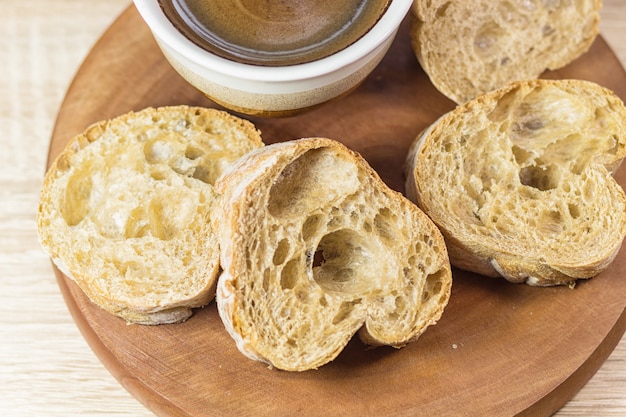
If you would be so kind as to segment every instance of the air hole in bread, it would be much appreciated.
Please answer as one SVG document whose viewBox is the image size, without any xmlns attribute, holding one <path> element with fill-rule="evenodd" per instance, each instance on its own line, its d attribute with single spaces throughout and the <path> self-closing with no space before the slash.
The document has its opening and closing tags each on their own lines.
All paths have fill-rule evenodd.
<svg viewBox="0 0 626 417">
<path fill-rule="evenodd" d="M 569 215 L 573 218 L 571 219 L 576 219 L 580 217 L 581 213 L 581 211 L 579 206 L 574 204 L 568 204 L 568 209 Z"/>
<path fill-rule="evenodd" d="M 267 267 L 263 272 L 262 288 L 266 294 L 269 291 L 271 275 L 271 270 Z"/>
<path fill-rule="evenodd" d="M 93 186 L 92 172 L 89 165 L 85 164 L 86 166 L 76 170 L 69 179 L 67 183 L 64 195 L 64 200 L 61 206 L 61 213 L 66 223 L 70 226 L 74 226 L 80 223 L 91 211 L 91 202 Z"/>
<path fill-rule="evenodd" d="M 542 212 L 538 221 L 537 227 L 539 231 L 547 235 L 558 234 L 562 232 L 564 228 L 562 222 L 563 221 L 562 216 L 560 212 L 556 210 L 549 210 Z"/>
<path fill-rule="evenodd" d="M 324 307 L 328 305 L 328 301 L 324 295 L 322 295 L 319 300 L 319 304 L 323 307 Z"/>
<path fill-rule="evenodd" d="M 156 168 L 157 169 L 150 169 L 150 177 L 157 181 L 163 181 L 167 180 L 167 174 L 165 173 L 160 169 Z"/>
<path fill-rule="evenodd" d="M 384 240 L 389 241 L 399 238 L 395 234 L 397 230 L 395 226 L 395 216 L 393 212 L 388 208 L 385 207 L 380 209 L 374 219 L 375 232 Z"/>
<path fill-rule="evenodd" d="M 598 132 L 607 130 L 608 126 L 614 125 L 614 118 L 608 106 L 599 106 L 592 110 L 588 108 L 584 99 L 578 99 L 570 93 L 559 91 L 554 92 L 538 89 L 525 95 L 512 111 L 515 119 L 520 120 L 511 126 L 509 137 L 513 145 L 512 151 L 518 164 L 542 166 L 557 165 L 567 169 L 575 175 L 579 175 L 599 153 L 616 154 L 620 151 L 616 135 L 609 135 L 608 140 L 605 134 L 599 136 Z M 544 96 L 548 96 L 551 100 L 540 100 Z"/>
<path fill-rule="evenodd" d="M 287 262 L 281 272 L 281 277 L 280 284 L 282 289 L 293 289 L 297 286 L 298 278 L 302 273 L 301 269 L 300 267 L 301 263 L 299 259 L 292 259 L 288 262 Z"/>
<path fill-rule="evenodd" d="M 282 239 L 278 244 L 276 249 L 274 252 L 273 261 L 274 265 L 282 265 L 285 261 L 288 255 L 289 255 L 290 247 L 289 243 L 287 239 Z"/>
<path fill-rule="evenodd" d="M 405 297 L 401 295 L 400 295 L 395 298 L 395 310 L 394 314 L 397 318 L 401 315 L 399 313 L 406 311 L 407 307 L 407 302 Z"/>
<path fill-rule="evenodd" d="M 544 25 L 542 28 L 542 34 L 544 37 L 548 37 L 552 35 L 556 32 L 556 29 L 550 25 Z"/>
<path fill-rule="evenodd" d="M 140 263 L 133 261 L 121 261 L 117 259 L 113 259 L 113 263 L 115 267 L 119 272 L 119 273 L 124 279 L 124 284 L 132 288 L 133 286 L 133 280 L 138 284 L 146 273 L 146 269 Z M 137 285 L 138 288 L 141 285 Z"/>
<path fill-rule="evenodd" d="M 422 237 L 422 241 L 428 245 L 428 246 L 433 247 L 434 245 L 434 241 L 432 237 L 428 234 L 423 234 Z"/>
<path fill-rule="evenodd" d="M 208 184 L 214 184 L 215 180 L 215 174 L 205 166 L 199 165 L 193 171 L 192 177 L 201 181 Z"/>
<path fill-rule="evenodd" d="M 182 232 L 186 230 L 192 219 L 197 208 L 196 202 L 192 199 L 190 195 L 186 195 L 182 192 L 165 194 L 153 199 L 148 206 L 147 214 L 151 235 L 162 240 L 169 240 L 177 236 Z"/>
<path fill-rule="evenodd" d="M 169 168 L 179 175 L 194 178 L 209 184 L 214 184 L 217 174 L 211 167 L 202 164 L 206 153 L 197 147 L 183 144 L 177 136 L 172 135 L 168 137 L 161 136 L 157 139 L 146 141 L 143 149 L 146 160 L 151 165 L 159 168 L 151 168 L 151 174 L 153 178 L 160 180 L 167 179 L 167 174 L 162 168 L 169 166 Z M 227 156 L 215 154 L 217 160 L 217 157 L 225 158 Z M 210 161 L 213 158 L 205 158 Z"/>
<path fill-rule="evenodd" d="M 500 27 L 497 23 L 492 21 L 486 23 L 478 30 L 474 40 L 474 49 L 476 54 L 483 57 L 492 55 L 493 48 L 497 46 L 498 40 L 505 37 L 506 31 Z"/>
<path fill-rule="evenodd" d="M 152 140 L 147 142 L 144 146 L 144 153 L 146 161 L 150 164 L 167 163 L 171 157 L 171 156 L 175 154 L 175 150 L 173 144 L 168 140 Z"/>
<path fill-rule="evenodd" d="M 437 18 L 441 18 L 445 16 L 447 10 L 450 5 L 450 2 L 447 2 L 437 8 L 436 12 L 436 16 Z"/>
<path fill-rule="evenodd" d="M 334 326 L 350 317 L 350 315 L 354 309 L 355 306 L 361 303 L 362 299 L 357 299 L 355 300 L 342 302 L 335 316 L 333 317 L 332 322 Z"/>
<path fill-rule="evenodd" d="M 194 160 L 202 156 L 204 153 L 200 148 L 188 145 L 186 149 L 185 150 L 185 157 L 191 160 Z"/>
<path fill-rule="evenodd" d="M 544 123 L 540 118 L 537 118 L 533 119 L 527 120 L 521 124 L 520 130 L 523 131 L 527 132 L 532 134 L 533 133 L 543 128 L 544 127 Z"/>
<path fill-rule="evenodd" d="M 313 277 L 315 281 L 325 292 L 351 294 L 359 294 L 370 290 L 375 285 L 375 281 L 381 274 L 382 263 L 386 260 L 377 260 L 371 247 L 370 241 L 360 233 L 349 229 L 342 229 L 323 236 L 315 252 L 322 257 L 314 262 L 320 265 L 313 267 Z"/>
<path fill-rule="evenodd" d="M 169 164 L 172 170 L 181 176 L 194 177 L 194 175 L 197 170 L 197 168 L 193 162 L 186 158 L 182 157 L 177 157 L 170 160 Z M 198 178 L 204 177 L 208 176 L 205 174 L 200 174 Z M 203 182 L 208 182 L 207 180 Z"/>
<path fill-rule="evenodd" d="M 301 287 L 295 291 L 296 299 L 302 304 L 307 304 L 309 300 L 309 291 Z"/>
<path fill-rule="evenodd" d="M 318 215 L 312 215 L 307 218 L 303 224 L 302 231 L 302 238 L 306 243 L 313 237 L 318 235 L 318 231 L 323 220 L 322 216 Z"/>
<path fill-rule="evenodd" d="M 512 151 L 515 159 L 518 165 L 523 165 L 528 161 L 532 159 L 533 155 L 532 153 L 518 146 L 514 145 L 512 148 Z"/>
<path fill-rule="evenodd" d="M 530 166 L 520 169 L 519 177 L 522 184 L 528 186 L 535 188 L 541 191 L 546 191 L 558 188 L 558 169 L 552 165 L 547 166 Z"/>
<path fill-rule="evenodd" d="M 312 262 L 312 267 L 315 268 L 321 266 L 325 260 L 324 257 L 322 250 L 317 250 L 314 254 Z"/>
<path fill-rule="evenodd" d="M 441 292 L 442 288 L 442 281 L 445 276 L 446 272 L 442 270 L 438 270 L 438 271 L 427 276 L 422 295 L 422 302 L 426 302 L 433 297 L 438 296 Z"/>
<path fill-rule="evenodd" d="M 141 238 L 150 235 L 150 225 L 148 220 L 145 214 L 145 207 L 135 207 L 131 212 L 127 219 L 124 234 L 125 238 Z"/>
<path fill-rule="evenodd" d="M 278 218 L 293 218 L 312 211 L 318 207 L 330 205 L 341 196 L 355 192 L 360 185 L 356 165 L 327 148 L 309 150 L 287 166 L 278 177 L 271 188 L 268 209 L 271 215 Z"/>
</svg>

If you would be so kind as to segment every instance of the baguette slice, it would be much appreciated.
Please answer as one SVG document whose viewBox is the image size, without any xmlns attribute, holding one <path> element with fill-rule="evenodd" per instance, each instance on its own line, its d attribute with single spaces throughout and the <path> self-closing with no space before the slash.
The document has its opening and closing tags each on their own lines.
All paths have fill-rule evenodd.
<svg viewBox="0 0 626 417">
<path fill-rule="evenodd" d="M 438 90 L 457 103 L 462 103 L 479 95 L 505 86 L 511 82 L 519 80 L 535 79 L 547 69 L 553 70 L 563 67 L 587 51 L 597 36 L 602 0 L 559 1 L 555 0 L 504 1 L 500 0 L 416 0 L 414 4 L 411 34 L 413 48 L 422 67 Z"/>
<path fill-rule="evenodd" d="M 95 304 L 131 323 L 152 324 L 181 322 L 192 314 L 192 308 L 205 305 L 213 298 L 219 266 L 219 253 L 217 237 L 210 224 L 216 197 L 213 185 L 227 165 L 240 156 L 262 145 L 260 134 L 250 123 L 218 110 L 181 106 L 172 106 L 140 111 L 97 123 L 71 140 L 49 169 L 43 182 L 38 217 L 38 229 L 41 243 L 59 269 L 74 281 Z"/>
<path fill-rule="evenodd" d="M 619 250 L 626 232 L 626 199 L 623 191 L 612 175 L 626 154 L 626 110 L 622 102 L 611 92 L 591 82 L 568 80 L 556 81 L 537 80 L 516 83 L 468 102 L 442 117 L 413 143 L 407 159 L 406 195 L 415 202 L 434 220 L 445 236 L 452 265 L 488 276 L 501 276 L 512 282 L 540 286 L 572 284 L 577 280 L 593 277 L 608 266 Z"/>
<path fill-rule="evenodd" d="M 439 231 L 423 212 L 397 192 L 390 190 L 361 156 L 332 139 L 310 138 L 270 145 L 243 158 L 215 185 L 221 194 L 221 219 L 215 221 L 219 235 L 223 272 L 219 279 L 216 299 L 219 313 L 227 330 L 243 355 L 283 370 L 300 371 L 317 368 L 333 360 L 357 332 L 365 344 L 400 347 L 414 340 L 439 319 L 450 295 L 451 271 L 444 241 Z"/>
</svg>

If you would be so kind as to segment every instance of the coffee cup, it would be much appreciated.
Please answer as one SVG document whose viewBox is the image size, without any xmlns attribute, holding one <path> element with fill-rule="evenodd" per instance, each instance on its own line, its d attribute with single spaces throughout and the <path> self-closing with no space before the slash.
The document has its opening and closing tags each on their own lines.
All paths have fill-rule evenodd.
<svg viewBox="0 0 626 417">
<path fill-rule="evenodd" d="M 380 62 L 394 40 L 399 26 L 411 7 L 412 0 L 356 0 L 350 4 L 343 2 L 319 0 L 228 0 L 209 2 L 198 0 L 134 0 L 135 6 L 150 29 L 161 50 L 174 69 L 192 85 L 218 104 L 240 113 L 267 117 L 288 116 L 302 112 L 344 95 L 355 89 Z"/>
</svg>

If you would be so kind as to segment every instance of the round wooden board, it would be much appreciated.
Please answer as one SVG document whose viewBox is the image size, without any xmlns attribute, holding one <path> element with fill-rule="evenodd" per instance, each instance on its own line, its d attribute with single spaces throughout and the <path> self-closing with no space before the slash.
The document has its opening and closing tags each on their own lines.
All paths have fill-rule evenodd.
<svg viewBox="0 0 626 417">
<path fill-rule="evenodd" d="M 453 294 L 441 320 L 414 343 L 402 349 L 381 348 L 368 350 L 355 338 L 338 358 L 315 372 L 291 373 L 273 370 L 240 354 L 219 320 L 214 302 L 197 312 L 186 323 L 153 327 L 131 326 L 94 306 L 72 282 L 55 269 L 59 286 L 79 328 L 94 351 L 120 383 L 156 414 L 163 416 L 323 415 L 342 416 L 365 415 L 448 415 L 463 416 L 550 415 L 568 401 L 587 382 L 612 351 L 626 329 L 626 256 L 623 251 L 605 273 L 572 288 L 533 288 L 454 270 Z M 410 142 L 421 130 L 454 105 L 433 88 L 412 54 L 405 24 L 385 60 L 361 87 L 349 96 L 303 115 L 281 119 L 251 119 L 262 131 L 266 143 L 311 136 L 336 138 L 363 155 L 392 189 L 403 191 L 402 164 Z M 94 122 L 150 106 L 185 104 L 217 107 L 181 79 L 166 62 L 133 6 L 128 8 L 97 43 L 78 72 L 59 113 L 50 148 L 49 160 L 57 156 L 68 140 Z M 552 78 L 578 78 L 596 81 L 626 98 L 626 74 L 602 38 L 598 38 L 590 51 L 567 68 L 545 75 Z M 626 183 L 626 169 L 617 173 L 620 184 Z"/>
</svg>

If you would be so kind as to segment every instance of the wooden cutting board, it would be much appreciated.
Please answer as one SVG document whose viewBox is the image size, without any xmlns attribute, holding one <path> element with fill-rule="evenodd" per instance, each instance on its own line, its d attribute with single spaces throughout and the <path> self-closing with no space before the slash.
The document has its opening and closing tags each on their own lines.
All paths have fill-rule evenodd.
<svg viewBox="0 0 626 417">
<path fill-rule="evenodd" d="M 241 355 L 221 325 L 214 302 L 198 311 L 186 323 L 153 327 L 131 326 L 94 306 L 73 283 L 55 269 L 59 286 L 77 324 L 93 350 L 120 383 L 150 409 L 160 416 L 236 416 L 255 415 L 290 416 L 443 415 L 466 416 L 550 415 L 571 398 L 604 362 L 626 329 L 626 255 L 623 251 L 606 272 L 573 288 L 533 288 L 455 270 L 452 296 L 441 320 L 418 341 L 398 351 L 391 348 L 366 349 L 357 339 L 352 341 L 338 359 L 314 372 L 290 373 L 270 369 Z M 410 142 L 421 130 L 454 105 L 434 89 L 413 56 L 405 24 L 385 60 L 361 87 L 349 96 L 302 115 L 283 119 L 251 119 L 262 131 L 266 143 L 311 136 L 335 137 L 364 156 L 392 189 L 403 191 L 402 164 Z M 59 113 L 50 148 L 49 161 L 57 155 L 68 140 L 94 122 L 150 106 L 184 104 L 217 107 L 181 79 L 168 65 L 135 9 L 131 5 L 97 43 L 77 73 Z M 567 68 L 545 75 L 551 78 L 579 78 L 595 81 L 626 97 L 626 74 L 602 38 L 598 38 L 589 52 Z M 617 173 L 620 184 L 626 184 L 626 169 Z"/>
</svg>

